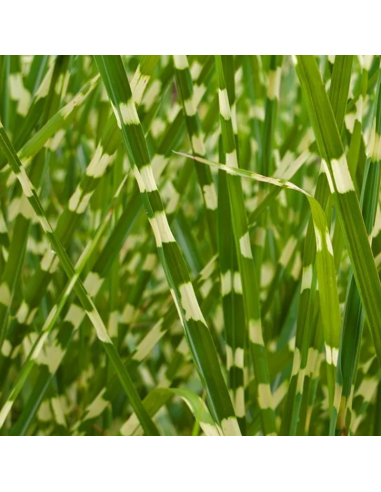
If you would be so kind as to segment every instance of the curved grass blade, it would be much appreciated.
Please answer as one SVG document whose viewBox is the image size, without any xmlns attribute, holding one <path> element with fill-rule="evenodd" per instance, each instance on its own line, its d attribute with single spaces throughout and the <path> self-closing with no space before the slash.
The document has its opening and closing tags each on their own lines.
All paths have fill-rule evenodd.
<svg viewBox="0 0 381 492">
<path fill-rule="evenodd" d="M 151 392 L 143 402 L 146 407 L 149 414 L 153 417 L 160 409 L 164 405 L 174 396 L 180 397 L 189 408 L 197 421 L 200 425 L 206 436 L 221 436 L 220 431 L 213 421 L 207 408 L 201 398 L 190 391 L 185 389 L 157 388 Z M 122 427 L 120 433 L 125 436 L 139 435 L 140 429 L 139 422 L 135 415 L 132 415 L 126 423 Z"/>
<path fill-rule="evenodd" d="M 313 221 L 315 236 L 317 269 L 319 285 L 319 291 L 322 315 L 326 329 L 325 337 L 326 351 L 332 347 L 332 344 L 335 340 L 340 319 L 340 311 L 336 280 L 336 275 L 332 245 L 324 212 L 321 207 L 318 201 L 306 192 L 292 183 L 287 181 L 273 178 L 269 178 L 244 170 L 212 162 L 201 158 L 188 156 L 199 162 L 223 170 L 230 175 L 243 177 L 280 187 L 297 191 L 303 194 L 307 197 L 310 207 Z"/>
</svg>

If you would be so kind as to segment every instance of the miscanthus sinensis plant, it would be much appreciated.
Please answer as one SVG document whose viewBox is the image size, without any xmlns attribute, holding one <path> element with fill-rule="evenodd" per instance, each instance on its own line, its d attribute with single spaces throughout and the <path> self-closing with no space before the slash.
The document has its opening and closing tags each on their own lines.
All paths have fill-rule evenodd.
<svg viewBox="0 0 381 492">
<path fill-rule="evenodd" d="M 381 224 L 380 195 L 381 124 L 380 55 L 332 56 L 245 55 L 7 56 L 0 56 L 0 425 L 2 435 L 381 435 L 381 284 Z"/>
</svg>

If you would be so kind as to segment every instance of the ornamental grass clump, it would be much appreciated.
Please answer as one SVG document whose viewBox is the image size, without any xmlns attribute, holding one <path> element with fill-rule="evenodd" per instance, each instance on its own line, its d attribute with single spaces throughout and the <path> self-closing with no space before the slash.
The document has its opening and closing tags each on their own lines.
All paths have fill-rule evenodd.
<svg viewBox="0 0 381 492">
<path fill-rule="evenodd" d="M 1 55 L 0 68 L 0 435 L 204 435 L 208 436 L 307 435 L 381 435 L 381 286 L 379 276 L 381 257 L 380 165 L 381 155 L 381 76 L 379 55 L 205 55 L 79 55 Z"/>
</svg>

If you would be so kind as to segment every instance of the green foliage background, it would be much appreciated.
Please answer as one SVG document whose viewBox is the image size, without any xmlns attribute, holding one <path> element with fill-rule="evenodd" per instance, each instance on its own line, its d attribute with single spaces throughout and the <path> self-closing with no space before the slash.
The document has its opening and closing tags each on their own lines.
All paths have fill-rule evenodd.
<svg viewBox="0 0 381 492">
<path fill-rule="evenodd" d="M 2 435 L 381 435 L 379 360 L 381 356 L 381 219 L 379 197 L 381 146 L 380 56 L 376 55 L 141 55 L 18 55 L 1 55 L 0 62 L 0 423 Z"/>
</svg>

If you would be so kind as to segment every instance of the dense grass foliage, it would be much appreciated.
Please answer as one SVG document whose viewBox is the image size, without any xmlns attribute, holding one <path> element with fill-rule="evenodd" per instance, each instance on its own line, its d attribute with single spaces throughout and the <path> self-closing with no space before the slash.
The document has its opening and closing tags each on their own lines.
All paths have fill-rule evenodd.
<svg viewBox="0 0 381 492">
<path fill-rule="evenodd" d="M 381 435 L 381 283 L 381 216 L 380 201 L 381 120 L 380 59 L 379 55 L 333 56 L 243 55 L 45 56 L 1 55 L 0 68 L 0 435 Z"/>
</svg>

